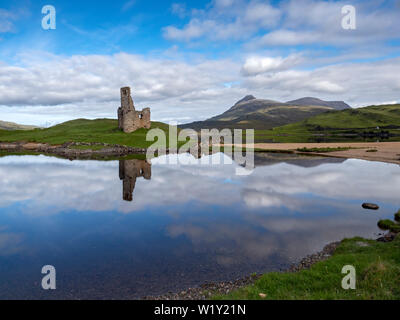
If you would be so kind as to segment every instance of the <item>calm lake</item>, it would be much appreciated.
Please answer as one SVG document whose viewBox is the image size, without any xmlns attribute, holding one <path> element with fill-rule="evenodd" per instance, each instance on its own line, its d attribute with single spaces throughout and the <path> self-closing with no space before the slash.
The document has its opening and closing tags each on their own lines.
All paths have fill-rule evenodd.
<svg viewBox="0 0 400 320">
<path fill-rule="evenodd" d="M 237 164 L 164 164 L 161 158 L 153 159 L 151 164 L 141 160 L 107 161 L 72 161 L 43 156 L 7 156 L 0 159 L 0 299 L 22 298 L 55 299 L 128 299 L 180 290 L 212 281 L 232 280 L 252 273 L 285 269 L 305 256 L 320 250 L 328 243 L 348 237 L 361 236 L 375 239 L 381 232 L 376 225 L 379 219 L 392 217 L 400 207 L 400 166 L 376 162 L 327 158 L 302 158 L 279 154 L 257 154 L 253 173 L 246 176 L 235 175 Z M 57 272 L 57 290 L 44 291 L 41 287 L 41 270 L 44 265 L 53 265 Z M 365 210 L 361 206 L 364 201 L 380 204 L 380 211 Z M 224 157 L 221 153 L 211 157 Z"/>
</svg>

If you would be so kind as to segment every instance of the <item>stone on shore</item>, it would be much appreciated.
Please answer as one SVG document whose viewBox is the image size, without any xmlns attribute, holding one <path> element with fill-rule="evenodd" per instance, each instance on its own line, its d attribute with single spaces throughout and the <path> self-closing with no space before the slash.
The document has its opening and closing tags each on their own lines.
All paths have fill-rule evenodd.
<svg viewBox="0 0 400 320">
<path fill-rule="evenodd" d="M 369 203 L 363 203 L 362 206 L 364 209 L 377 210 L 379 209 L 379 206 L 377 204 Z"/>
</svg>

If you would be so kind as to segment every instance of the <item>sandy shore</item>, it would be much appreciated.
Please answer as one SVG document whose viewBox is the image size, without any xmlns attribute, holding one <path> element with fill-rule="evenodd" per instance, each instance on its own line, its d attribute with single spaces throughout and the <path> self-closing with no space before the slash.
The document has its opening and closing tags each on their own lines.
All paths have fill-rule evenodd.
<svg viewBox="0 0 400 320">
<path fill-rule="evenodd" d="M 333 157 L 348 158 L 353 158 L 373 161 L 377 161 L 400 164 L 400 142 L 368 142 L 364 143 L 257 143 L 253 146 L 258 149 L 275 150 L 293 150 L 295 151 L 300 148 L 328 148 L 349 147 L 354 149 L 324 153 L 307 153 L 309 154 L 313 154 Z M 376 152 L 367 152 L 367 150 L 376 150 Z"/>
</svg>

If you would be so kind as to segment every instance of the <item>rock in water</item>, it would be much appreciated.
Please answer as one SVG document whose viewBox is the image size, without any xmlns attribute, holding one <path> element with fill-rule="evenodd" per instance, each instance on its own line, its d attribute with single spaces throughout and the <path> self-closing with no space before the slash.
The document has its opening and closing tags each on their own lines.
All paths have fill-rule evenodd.
<svg viewBox="0 0 400 320">
<path fill-rule="evenodd" d="M 363 203 L 362 206 L 364 209 L 377 210 L 379 209 L 379 206 L 377 204 L 369 203 Z"/>
</svg>

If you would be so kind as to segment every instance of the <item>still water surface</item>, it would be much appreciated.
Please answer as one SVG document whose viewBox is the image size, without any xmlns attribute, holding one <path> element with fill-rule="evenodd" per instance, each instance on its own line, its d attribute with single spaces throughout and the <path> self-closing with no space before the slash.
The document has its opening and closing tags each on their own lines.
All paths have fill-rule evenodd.
<svg viewBox="0 0 400 320">
<path fill-rule="evenodd" d="M 327 158 L 298 158 L 285 155 L 261 154 L 256 157 L 256 167 L 250 176 L 235 175 L 236 164 L 226 165 L 179 165 L 163 164 L 161 159 L 153 159 L 151 165 L 141 160 L 109 161 L 72 161 L 42 156 L 7 156 L 0 159 L 0 299 L 21 298 L 89 298 L 93 299 L 114 298 L 136 298 L 179 290 L 211 281 L 231 280 L 252 273 L 283 269 L 307 255 L 322 249 L 327 243 L 347 237 L 361 236 L 375 239 L 380 232 L 375 223 L 382 218 L 391 218 L 400 207 L 400 166 L 376 162 Z M 41 268 L 45 265 L 54 265 L 57 271 L 57 289 L 52 292 L 41 290 Z M 362 202 L 374 202 L 380 205 L 380 211 L 369 211 L 361 208 Z M 219 153 L 212 157 L 224 157 Z"/>
</svg>

